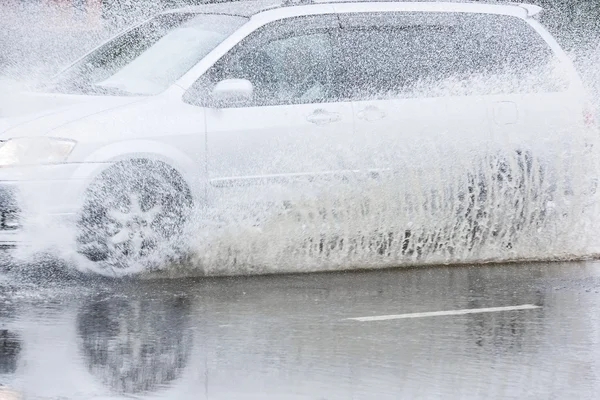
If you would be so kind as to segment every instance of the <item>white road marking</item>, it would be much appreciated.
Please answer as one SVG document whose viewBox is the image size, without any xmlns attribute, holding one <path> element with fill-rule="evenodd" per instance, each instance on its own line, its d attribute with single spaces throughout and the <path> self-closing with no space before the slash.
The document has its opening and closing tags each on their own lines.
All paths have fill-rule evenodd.
<svg viewBox="0 0 600 400">
<path fill-rule="evenodd" d="M 540 306 L 529 304 L 525 304 L 523 305 L 511 306 L 470 309 L 466 309 L 442 311 L 412 313 L 392 315 L 371 316 L 363 317 L 346 318 L 349 320 L 353 320 L 363 322 L 379 321 L 401 319 L 423 318 L 426 317 L 462 315 L 470 314 L 483 313 L 509 311 L 529 310 L 541 308 Z"/>
</svg>

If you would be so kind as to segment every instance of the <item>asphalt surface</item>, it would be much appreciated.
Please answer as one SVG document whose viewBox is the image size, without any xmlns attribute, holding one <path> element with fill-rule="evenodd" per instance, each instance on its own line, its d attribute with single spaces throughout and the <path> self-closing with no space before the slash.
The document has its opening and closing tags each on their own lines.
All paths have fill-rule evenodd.
<svg viewBox="0 0 600 400">
<path fill-rule="evenodd" d="M 597 399 L 600 392 L 600 262 L 401 269 L 371 272 L 183 280 L 99 282 L 53 279 L 13 273 L 0 275 L 0 382 L 28 399 L 101 399 L 116 398 L 165 399 L 474 399 L 507 398 L 530 399 Z M 11 398 L 5 388 L 0 400 Z"/>
</svg>

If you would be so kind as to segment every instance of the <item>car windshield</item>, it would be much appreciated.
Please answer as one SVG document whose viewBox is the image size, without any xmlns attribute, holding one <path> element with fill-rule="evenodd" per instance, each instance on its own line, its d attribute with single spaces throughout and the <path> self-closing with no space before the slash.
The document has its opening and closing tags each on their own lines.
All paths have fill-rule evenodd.
<svg viewBox="0 0 600 400">
<path fill-rule="evenodd" d="M 247 21 L 245 17 L 211 14 L 176 13 L 160 15 L 113 39 L 81 59 L 58 76 L 51 84 L 54 91 L 65 93 L 109 95 L 153 95 L 164 91 L 233 32 Z"/>
</svg>

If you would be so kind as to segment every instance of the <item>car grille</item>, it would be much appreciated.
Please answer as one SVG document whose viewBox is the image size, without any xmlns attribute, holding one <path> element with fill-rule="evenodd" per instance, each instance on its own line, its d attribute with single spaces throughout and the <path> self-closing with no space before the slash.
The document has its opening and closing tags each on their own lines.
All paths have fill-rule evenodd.
<svg viewBox="0 0 600 400">
<path fill-rule="evenodd" d="M 16 189 L 8 187 L 0 187 L 0 231 L 15 230 L 19 228 L 20 210 L 18 206 Z"/>
</svg>

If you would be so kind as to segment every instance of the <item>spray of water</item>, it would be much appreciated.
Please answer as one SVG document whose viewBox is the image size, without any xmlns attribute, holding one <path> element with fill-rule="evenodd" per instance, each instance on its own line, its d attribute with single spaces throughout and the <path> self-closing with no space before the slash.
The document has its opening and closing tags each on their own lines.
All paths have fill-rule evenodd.
<svg viewBox="0 0 600 400">
<path fill-rule="evenodd" d="M 584 161 L 575 166 L 553 165 L 558 168 L 567 167 L 571 182 L 559 182 L 531 153 L 512 151 L 499 156 L 486 156 L 476 161 L 460 162 L 458 157 L 452 169 L 442 169 L 437 164 L 426 170 L 407 168 L 389 176 L 351 180 L 343 184 L 326 184 L 313 195 L 289 194 L 291 201 L 266 207 L 262 210 L 253 208 L 235 213 L 233 206 L 226 207 L 229 220 L 207 226 L 204 235 L 194 240 L 195 255 L 192 264 L 206 274 L 288 272 L 333 270 L 351 268 L 377 268 L 389 266 L 574 258 L 589 255 L 597 240 L 594 230 L 597 213 L 595 200 L 582 190 L 570 188 L 590 188 Z M 223 210 L 217 209 L 213 214 L 223 216 Z"/>
</svg>

